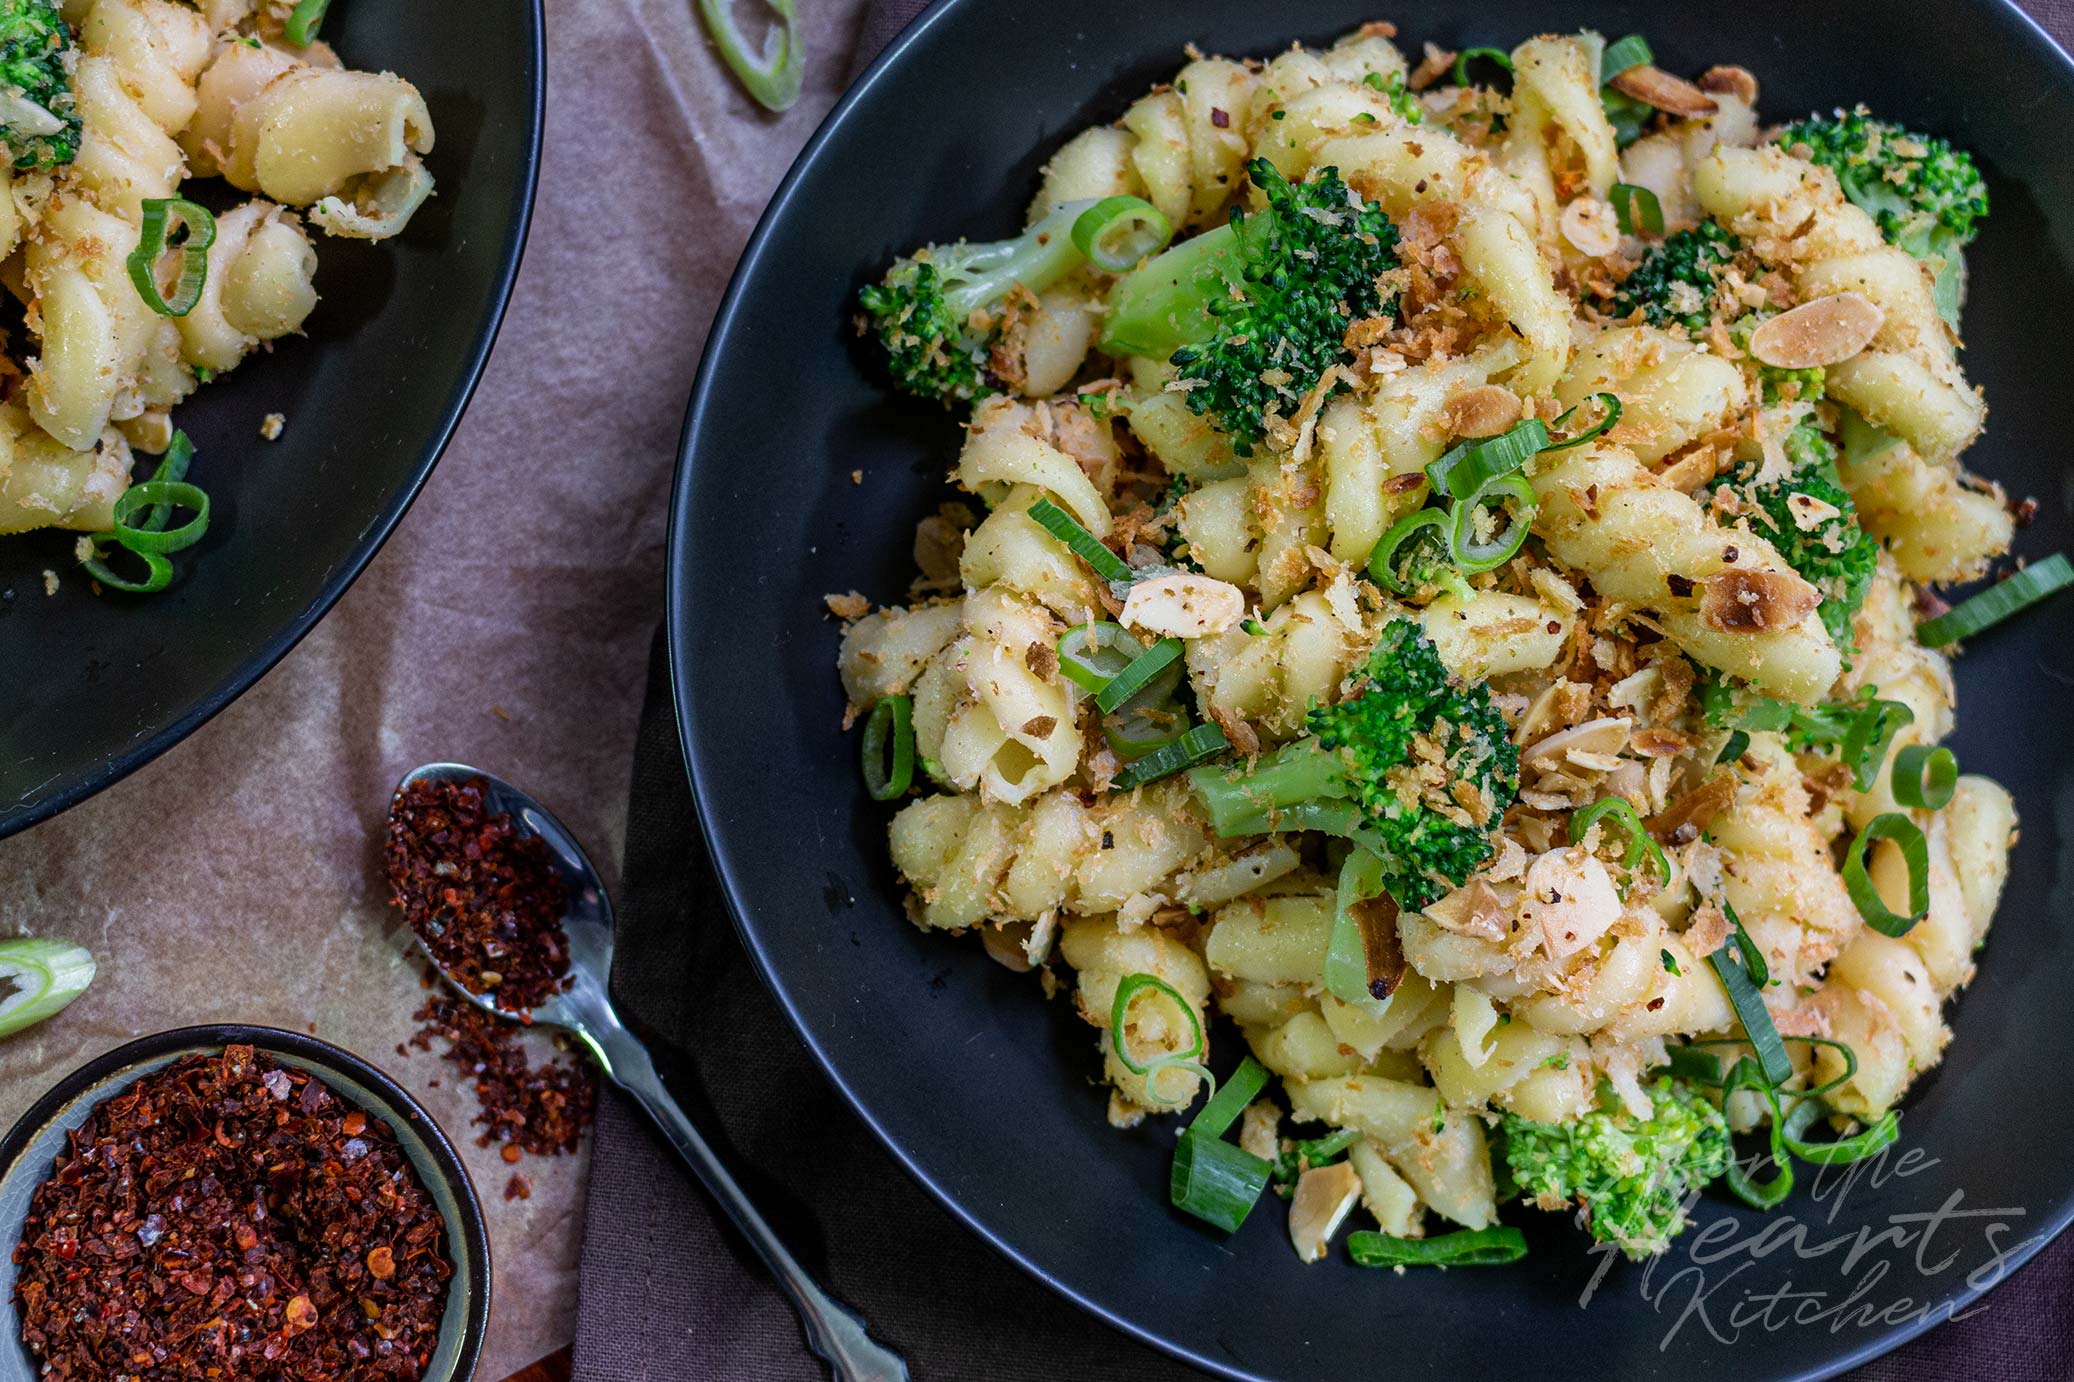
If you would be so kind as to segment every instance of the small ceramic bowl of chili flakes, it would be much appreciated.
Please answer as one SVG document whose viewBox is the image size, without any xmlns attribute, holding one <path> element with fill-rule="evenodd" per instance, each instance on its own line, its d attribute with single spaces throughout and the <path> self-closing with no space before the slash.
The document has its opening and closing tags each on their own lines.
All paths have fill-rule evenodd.
<svg viewBox="0 0 2074 1382">
<path fill-rule="evenodd" d="M 0 1382 L 202 1382 L 467 1382 L 475 1374 L 490 1306 L 489 1250 L 479 1201 L 455 1150 L 431 1118 L 390 1077 L 343 1049 L 298 1033 L 243 1026 L 202 1026 L 161 1033 L 113 1050 L 71 1074 L 31 1109 L 0 1144 Z"/>
</svg>

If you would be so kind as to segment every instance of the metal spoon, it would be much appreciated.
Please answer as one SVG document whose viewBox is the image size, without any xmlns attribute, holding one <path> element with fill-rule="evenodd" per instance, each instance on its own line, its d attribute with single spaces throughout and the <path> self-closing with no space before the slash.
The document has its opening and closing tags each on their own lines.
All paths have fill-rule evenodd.
<svg viewBox="0 0 2074 1382">
<path fill-rule="evenodd" d="M 569 890 L 568 909 L 563 919 L 571 961 L 571 986 L 531 1011 L 532 1022 L 568 1030 L 588 1048 L 606 1075 L 640 1104 L 762 1257 L 800 1317 L 809 1349 L 829 1365 L 836 1382 L 907 1382 L 906 1362 L 870 1338 L 862 1317 L 827 1294 L 789 1251 L 665 1087 L 644 1044 L 622 1025 L 608 993 L 614 934 L 613 912 L 594 868 L 572 834 L 530 796 L 493 775 L 463 764 L 431 763 L 411 771 L 398 786 L 399 794 L 417 781 L 483 781 L 488 809 L 510 815 L 522 830 L 543 839 Z M 446 976 L 450 988 L 480 1008 L 511 1021 L 515 1017 Z"/>
</svg>

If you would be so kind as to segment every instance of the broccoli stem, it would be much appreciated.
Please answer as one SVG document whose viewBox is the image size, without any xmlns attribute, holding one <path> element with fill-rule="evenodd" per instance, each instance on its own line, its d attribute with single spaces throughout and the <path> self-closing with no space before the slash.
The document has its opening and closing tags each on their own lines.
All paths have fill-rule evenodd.
<svg viewBox="0 0 2074 1382">
<path fill-rule="evenodd" d="M 1071 235 L 1075 219 L 1093 203 L 1077 202 L 1060 207 L 1013 239 L 977 245 L 961 245 L 939 250 L 937 263 L 946 280 L 945 302 L 960 321 L 976 310 L 993 308 L 1017 286 L 1040 294 L 1085 262 Z"/>
<path fill-rule="evenodd" d="M 1337 755 L 1322 748 L 1314 737 L 1304 737 L 1259 758 L 1251 768 L 1233 772 L 1220 768 L 1197 769 L 1190 778 L 1220 836 L 1251 834 L 1274 828 L 1275 814 L 1314 800 L 1344 798 L 1347 794 L 1343 767 Z"/>
<path fill-rule="evenodd" d="M 1182 242 L 1123 277 L 1111 294 L 1105 334 L 1100 348 L 1109 355 L 1133 355 L 1164 359 L 1182 346 L 1204 342 L 1214 335 L 1216 325 L 1207 304 L 1227 296 L 1241 275 L 1242 259 L 1238 230 L 1228 224 Z"/>
</svg>

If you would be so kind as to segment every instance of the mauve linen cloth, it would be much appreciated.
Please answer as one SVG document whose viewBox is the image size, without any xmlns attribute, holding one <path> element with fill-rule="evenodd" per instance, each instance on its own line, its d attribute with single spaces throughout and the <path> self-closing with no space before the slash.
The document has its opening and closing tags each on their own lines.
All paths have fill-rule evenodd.
<svg viewBox="0 0 2074 1382">
<path fill-rule="evenodd" d="M 907 1359 L 918 1382 L 988 1378 L 992 1382 L 1177 1382 L 1202 1375 L 1105 1326 L 1032 1281 L 956 1221 L 904 1173 L 819 1075 L 741 949 L 704 853 L 682 764 L 658 640 L 641 723 L 629 811 L 615 988 L 628 1012 L 652 1033 L 663 1072 L 798 1257 Z M 601 1102 L 580 1274 L 575 1373 L 578 1382 L 817 1382 L 827 1371 L 805 1351 L 794 1315 L 764 1270 L 630 1103 L 611 1093 Z M 1981 1308 L 1852 1373 L 1851 1382 L 2065 1382 L 2074 1377 L 2074 1234 L 2067 1234 L 1993 1292 Z M 872 0 L 859 29 L 856 71 L 927 6 L 912 0 Z M 2074 34 L 2074 0 L 2037 0 L 2026 7 L 2064 46 Z"/>
</svg>

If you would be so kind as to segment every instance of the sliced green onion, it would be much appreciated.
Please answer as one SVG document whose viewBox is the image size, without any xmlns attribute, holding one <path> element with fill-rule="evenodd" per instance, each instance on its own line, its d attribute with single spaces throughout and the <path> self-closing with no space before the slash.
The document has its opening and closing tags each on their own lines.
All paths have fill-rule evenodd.
<svg viewBox="0 0 2074 1382">
<path fill-rule="evenodd" d="M 1914 721 L 1913 710 L 1903 702 L 1873 698 L 1852 716 L 1842 737 L 1839 749 L 1841 761 L 1852 769 L 1855 789 L 1862 792 L 1870 790 L 1876 781 L 1889 747 L 1899 730 Z"/>
<path fill-rule="evenodd" d="M 1458 443 L 1424 469 L 1435 491 L 1446 497 L 1457 497 L 1475 492 L 1490 480 L 1514 472 L 1539 451 L 1549 448 L 1550 436 L 1546 423 L 1529 417 L 1496 436 Z"/>
<path fill-rule="evenodd" d="M 129 593 L 154 593 L 164 590 L 170 585 L 173 573 L 172 563 L 162 554 L 147 551 L 134 554 L 145 564 L 147 575 L 142 581 L 134 581 L 117 573 L 107 563 L 102 555 L 98 554 L 81 562 L 82 568 L 95 580 L 107 587 Z"/>
<path fill-rule="evenodd" d="M 1179 659 L 1183 650 L 1182 640 L 1163 636 L 1096 692 L 1095 701 L 1097 708 L 1104 713 L 1113 712 Z"/>
<path fill-rule="evenodd" d="M 2063 555 L 2054 554 L 1977 593 L 1945 613 L 1916 627 L 1917 642 L 1926 647 L 1943 647 L 1988 629 L 2074 582 L 2074 568 Z"/>
<path fill-rule="evenodd" d="M 217 236 L 214 215 L 195 202 L 178 197 L 142 200 L 140 242 L 127 261 L 129 276 L 140 297 L 158 316 L 186 317 L 198 303 L 206 283 L 208 268 L 207 252 Z M 157 269 L 159 258 L 170 250 L 182 256 L 174 297 L 169 300 L 161 292 Z M 174 221 L 187 226 L 188 236 L 180 246 L 170 247 L 167 240 Z"/>
<path fill-rule="evenodd" d="M 1748 1056 L 1738 1060 L 1723 1082 L 1722 1097 L 1724 1108 L 1735 1093 L 1747 1088 L 1759 1092 L 1770 1106 L 1772 1117 L 1769 1124 L 1770 1157 L 1778 1172 L 1770 1181 L 1757 1181 L 1740 1158 L 1731 1156 L 1723 1179 L 1731 1191 L 1752 1207 L 1768 1211 L 1777 1207 L 1790 1195 L 1794 1186 L 1794 1172 L 1784 1142 L 1784 1131 L 1775 1081 Z"/>
<path fill-rule="evenodd" d="M 1230 745 L 1223 731 L 1214 724 L 1202 724 L 1194 727 L 1173 742 L 1129 763 L 1111 779 L 1112 791 L 1127 791 L 1190 767 L 1221 752 Z"/>
<path fill-rule="evenodd" d="M 299 0 L 284 27 L 285 36 L 296 46 L 305 47 L 314 39 L 328 7 L 329 0 Z"/>
<path fill-rule="evenodd" d="M 57 1014 L 85 991 L 96 975 L 96 963 L 91 953 L 78 946 L 52 939 L 20 938 L 0 941 L 0 1037 L 10 1036 Z"/>
<path fill-rule="evenodd" d="M 1221 1139 L 1223 1134 L 1267 1083 L 1267 1071 L 1249 1054 L 1207 1102 L 1178 1140 L 1170 1175 L 1170 1198 L 1172 1205 L 1229 1233 L 1238 1229 L 1273 1176 L 1273 1164 Z"/>
<path fill-rule="evenodd" d="M 1241 628 L 1248 634 L 1252 636 L 1263 636 L 1268 632 L 1267 627 L 1256 618 L 1247 618 L 1242 621 Z"/>
<path fill-rule="evenodd" d="M 1749 734 L 1738 728 L 1730 733 L 1715 761 L 1717 764 L 1731 762 L 1742 757 L 1749 747 L 1750 741 Z"/>
<path fill-rule="evenodd" d="M 114 527 L 106 534 L 133 552 L 169 553 L 185 549 L 201 539 L 207 530 L 210 511 L 209 496 L 196 485 L 180 481 L 150 480 L 133 485 L 118 498 L 113 508 Z M 194 510 L 196 517 L 180 527 L 169 531 L 158 528 L 131 525 L 128 520 L 140 509 L 148 505 L 154 507 L 147 524 L 155 517 L 163 525 L 163 516 L 177 507 Z"/>
<path fill-rule="evenodd" d="M 1350 1258 L 1357 1265 L 1376 1268 L 1404 1266 L 1475 1266 L 1504 1265 L 1519 1261 L 1527 1255 L 1527 1242 L 1519 1229 L 1500 1225 L 1425 1238 L 1402 1238 L 1371 1230 L 1354 1231 L 1346 1239 Z"/>
<path fill-rule="evenodd" d="M 1047 498 L 1039 498 L 1028 510 L 1029 516 L 1049 533 L 1062 542 L 1093 569 L 1104 580 L 1113 582 L 1128 581 L 1134 576 L 1127 564 L 1070 515 Z"/>
<path fill-rule="evenodd" d="M 1466 498 L 1457 500 L 1451 508 L 1450 553 L 1455 566 L 1464 573 L 1471 574 L 1494 570 L 1511 560 L 1523 547 L 1539 504 L 1534 489 L 1524 476 L 1514 473 L 1487 480 Z M 1486 503 L 1502 511 L 1507 497 L 1518 505 L 1508 521 L 1490 540 L 1479 539 L 1476 534 L 1476 516 Z"/>
<path fill-rule="evenodd" d="M 1615 213 L 1618 227 L 1623 234 L 1634 235 L 1641 233 L 1661 237 L 1665 231 L 1665 222 L 1659 199 L 1651 189 L 1633 184 L 1614 183 L 1609 190 L 1609 200 Z"/>
<path fill-rule="evenodd" d="M 1663 885 L 1668 886 L 1672 880 L 1672 866 L 1662 848 L 1650 834 L 1631 803 L 1619 796 L 1609 796 L 1576 810 L 1569 821 L 1569 837 L 1572 843 L 1581 843 L 1594 824 L 1610 817 L 1629 837 L 1623 865 L 1632 874 L 1645 859 L 1654 865 Z"/>
<path fill-rule="evenodd" d="M 1080 214 L 1071 227 L 1072 242 L 1088 260 L 1107 273 L 1122 273 L 1134 268 L 1148 256 L 1162 249 L 1172 237 L 1173 227 L 1166 217 L 1150 203 L 1136 196 L 1120 195 L 1104 198 Z"/>
<path fill-rule="evenodd" d="M 1885 935 L 1899 938 L 1927 916 L 1929 905 L 1929 861 L 1926 837 L 1906 814 L 1891 812 L 1877 815 L 1860 830 L 1845 853 L 1842 874 L 1846 889 L 1867 925 Z M 1868 846 L 1878 840 L 1891 841 L 1901 848 L 1907 866 L 1909 916 L 1891 912 L 1870 879 L 1864 859 Z"/>
<path fill-rule="evenodd" d="M 1755 945 L 1732 905 L 1724 895 L 1720 902 L 1725 917 L 1741 950 L 1741 957 L 1754 985 L 1761 989 L 1769 982 L 1768 962 Z"/>
<path fill-rule="evenodd" d="M 1707 957 L 1727 990 L 1732 1005 L 1758 1057 L 1762 1074 L 1774 1085 L 1781 1084 L 1792 1076 L 1792 1067 L 1775 1024 L 1763 1002 L 1755 975 L 1765 972 L 1764 963 L 1738 922 L 1729 940 Z"/>
<path fill-rule="evenodd" d="M 1386 1011 L 1391 997 L 1374 992 L 1365 940 L 1355 907 L 1384 894 L 1383 862 L 1365 849 L 1353 849 L 1343 863 L 1337 883 L 1334 919 L 1322 976 L 1328 992 L 1345 1003 L 1377 1017 Z"/>
<path fill-rule="evenodd" d="M 1462 51 L 1456 58 L 1453 71 L 1454 84 L 1458 86 L 1468 86 L 1467 67 L 1470 62 L 1479 58 L 1491 60 L 1509 73 L 1513 72 L 1514 65 L 1510 55 L 1507 51 L 1493 47 L 1472 47 Z"/>
<path fill-rule="evenodd" d="M 912 699 L 905 695 L 891 695 L 882 698 L 873 708 L 865 722 L 861 746 L 862 771 L 868 793 L 873 800 L 883 802 L 897 799 L 907 792 L 912 782 L 915 759 L 915 742 L 912 724 Z"/>
<path fill-rule="evenodd" d="M 192 442 L 183 431 L 175 431 L 165 452 L 149 483 L 183 482 L 195 454 Z M 154 533 L 163 531 L 170 520 L 175 506 L 171 503 L 160 503 L 155 505 L 150 513 L 141 524 L 131 525 L 135 529 Z"/>
<path fill-rule="evenodd" d="M 1411 596 L 1425 583 L 1420 574 L 1425 568 L 1417 558 L 1420 548 L 1430 549 L 1435 564 L 1446 562 L 1448 514 L 1444 510 L 1428 508 L 1419 510 L 1397 521 L 1378 542 L 1371 555 L 1368 566 L 1370 577 L 1379 585 L 1401 596 Z"/>
<path fill-rule="evenodd" d="M 1591 396 L 1589 400 L 1598 403 L 1604 411 L 1601 420 L 1587 431 L 1544 446 L 1541 450 L 1552 452 L 1579 446 L 1595 439 L 1608 431 L 1619 422 L 1623 411 L 1621 400 L 1611 392 L 1601 392 Z M 1556 419 L 1555 426 L 1560 428 L 1566 425 L 1582 403 L 1567 410 Z"/>
<path fill-rule="evenodd" d="M 1188 730 L 1188 717 L 1179 706 L 1171 702 L 1148 705 L 1128 705 L 1115 714 L 1103 717 L 1102 727 L 1105 740 L 1118 757 L 1128 764 L 1179 740 Z"/>
<path fill-rule="evenodd" d="M 1099 692 L 1143 654 L 1145 646 L 1119 624 L 1107 621 L 1097 621 L 1074 626 L 1061 635 L 1056 645 L 1061 673 L 1088 692 Z"/>
<path fill-rule="evenodd" d="M 1601 59 L 1600 80 L 1602 84 L 1634 67 L 1653 64 L 1653 53 L 1647 41 L 1640 35 L 1628 35 L 1606 46 Z"/>
<path fill-rule="evenodd" d="M 1958 773 L 1957 759 L 1950 749 L 1942 746 L 1910 745 L 1896 752 L 1891 777 L 1892 792 L 1897 801 L 1908 807 L 1939 810 L 1946 806 L 1954 795 Z"/>
<path fill-rule="evenodd" d="M 1799 1159 L 1818 1165 L 1841 1165 L 1863 1160 L 1885 1149 L 1898 1139 L 1898 1116 L 1891 1108 L 1878 1120 L 1854 1135 L 1825 1142 L 1806 1142 L 1800 1137 L 1814 1121 L 1833 1112 L 1818 1100 L 1802 1095 L 1785 1117 L 1780 1139 L 1785 1149 Z"/>
<path fill-rule="evenodd" d="M 1341 1128 L 1322 1138 L 1297 1141 L 1284 1160 L 1277 1165 L 1277 1179 L 1293 1180 L 1304 1170 L 1329 1164 L 1363 1137 L 1357 1129 Z"/>
<path fill-rule="evenodd" d="M 1134 973 L 1124 977 L 1119 983 L 1111 1010 L 1111 1034 L 1112 1048 L 1121 1064 L 1129 1071 L 1144 1078 L 1147 1097 L 1156 1103 L 1174 1103 L 1179 1101 L 1162 1099 L 1155 1087 L 1158 1076 L 1169 1068 L 1179 1067 L 1192 1070 L 1214 1084 L 1214 1078 L 1197 1062 L 1204 1050 L 1204 1037 L 1200 1019 L 1191 1004 L 1169 983 L 1151 974 Z M 1129 1007 L 1136 997 L 1147 990 L 1167 999 L 1187 1018 L 1192 1032 L 1191 1043 L 1185 1050 L 1164 1053 L 1141 1065 L 1132 1058 L 1126 1026 Z"/>
</svg>

